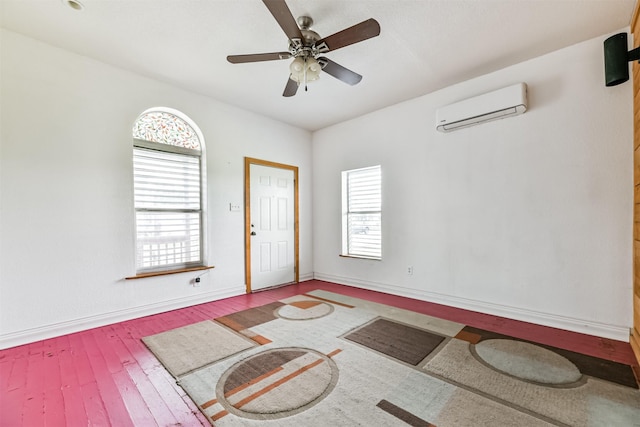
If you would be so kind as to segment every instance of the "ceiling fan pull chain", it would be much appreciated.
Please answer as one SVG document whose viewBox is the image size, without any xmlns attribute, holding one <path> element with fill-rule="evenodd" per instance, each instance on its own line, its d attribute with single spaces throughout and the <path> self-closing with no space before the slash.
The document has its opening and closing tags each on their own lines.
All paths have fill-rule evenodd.
<svg viewBox="0 0 640 427">
<path fill-rule="evenodd" d="M 304 71 L 303 69 L 304 74 L 305 92 L 307 92 L 308 91 L 307 86 L 307 58 L 305 55 L 304 62 Z"/>
</svg>

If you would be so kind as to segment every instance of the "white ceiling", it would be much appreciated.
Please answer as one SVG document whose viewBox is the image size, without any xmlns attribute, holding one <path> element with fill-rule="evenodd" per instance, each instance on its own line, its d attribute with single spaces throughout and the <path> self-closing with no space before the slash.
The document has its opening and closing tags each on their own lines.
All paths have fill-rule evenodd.
<svg viewBox="0 0 640 427">
<path fill-rule="evenodd" d="M 261 53 L 287 50 L 288 40 L 261 0 L 80 0 L 85 6 L 82 11 L 73 10 L 61 0 L 0 0 L 0 25 L 5 28 L 100 61 L 142 74 L 311 131 L 361 115 L 591 38 L 604 35 L 628 26 L 636 0 L 286 0 L 293 16 L 310 15 L 315 22 L 312 28 L 322 36 L 327 36 L 369 18 L 375 18 L 381 25 L 381 36 L 325 54 L 328 58 L 364 76 L 360 84 L 349 86 L 324 73 L 319 81 L 310 83 L 308 93 L 300 89 L 294 98 L 281 97 L 288 75 L 289 60 L 244 64 L 231 64 L 226 61 L 227 54 Z"/>
</svg>

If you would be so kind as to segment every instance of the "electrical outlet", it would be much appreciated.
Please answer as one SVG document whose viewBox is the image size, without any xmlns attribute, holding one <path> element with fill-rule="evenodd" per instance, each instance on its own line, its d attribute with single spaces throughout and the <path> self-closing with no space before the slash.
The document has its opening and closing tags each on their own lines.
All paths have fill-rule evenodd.
<svg viewBox="0 0 640 427">
<path fill-rule="evenodd" d="M 413 267 L 414 266 L 410 265 L 408 267 L 407 265 L 407 269 L 406 271 L 407 275 L 412 276 L 413 274 Z"/>
</svg>

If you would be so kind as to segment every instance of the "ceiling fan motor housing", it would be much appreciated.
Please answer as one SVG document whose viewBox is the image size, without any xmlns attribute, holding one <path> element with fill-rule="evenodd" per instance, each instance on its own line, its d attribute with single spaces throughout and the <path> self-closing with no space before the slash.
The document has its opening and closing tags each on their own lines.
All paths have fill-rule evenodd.
<svg viewBox="0 0 640 427">
<path fill-rule="evenodd" d="M 320 51 L 315 48 L 315 42 L 321 38 L 318 33 L 310 29 L 310 27 L 313 23 L 313 19 L 308 16 L 300 16 L 297 21 L 300 27 L 300 32 L 302 36 L 302 39 L 292 39 L 288 49 L 293 57 L 312 58 L 316 58 Z"/>
<path fill-rule="evenodd" d="M 320 39 L 320 35 L 314 31 L 312 30 L 306 29 L 302 29 L 301 32 L 303 36 L 304 40 L 304 45 L 307 46 L 312 46 L 316 41 Z"/>
</svg>

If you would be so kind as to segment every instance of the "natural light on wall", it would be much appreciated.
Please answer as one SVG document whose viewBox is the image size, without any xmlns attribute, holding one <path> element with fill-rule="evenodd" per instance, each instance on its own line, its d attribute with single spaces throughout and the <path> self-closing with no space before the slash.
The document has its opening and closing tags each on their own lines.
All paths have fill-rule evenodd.
<svg viewBox="0 0 640 427">
<path fill-rule="evenodd" d="M 342 206 L 343 216 L 342 239 L 342 255 L 346 256 L 378 259 L 382 258 L 381 221 L 382 195 L 381 188 L 381 167 L 377 166 L 351 170 L 342 172 Z"/>
</svg>

